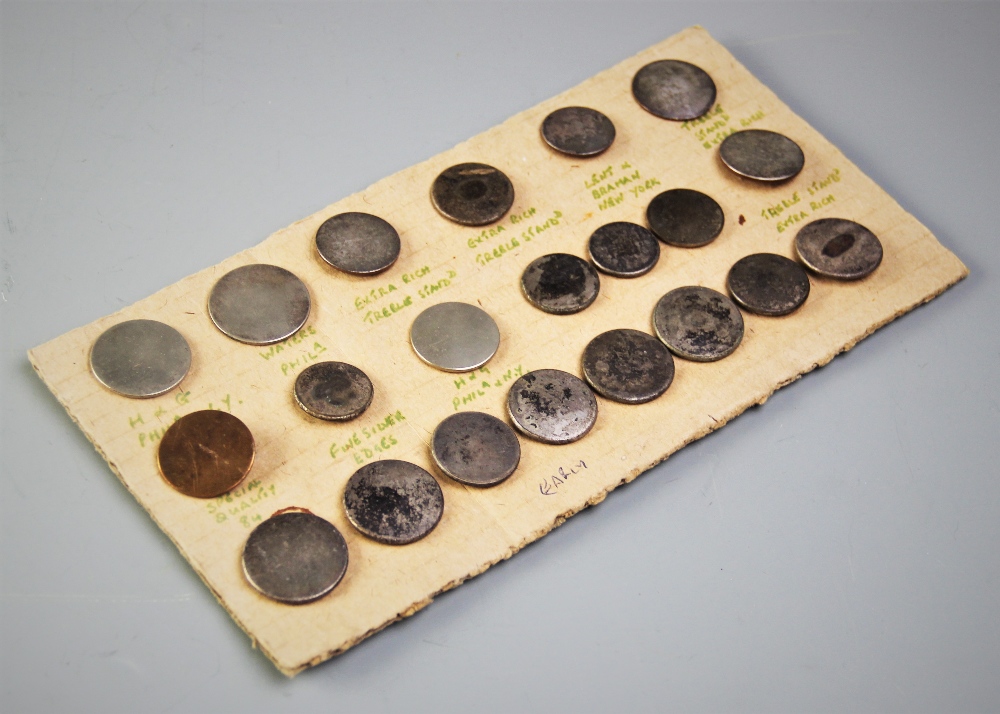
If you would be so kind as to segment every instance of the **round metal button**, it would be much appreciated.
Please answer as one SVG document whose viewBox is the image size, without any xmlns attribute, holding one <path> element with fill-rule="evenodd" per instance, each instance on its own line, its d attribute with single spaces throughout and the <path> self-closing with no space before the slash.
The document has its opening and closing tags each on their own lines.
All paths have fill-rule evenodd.
<svg viewBox="0 0 1000 714">
<path fill-rule="evenodd" d="M 263 595 L 280 602 L 291 604 L 303 604 L 317 600 L 332 591 L 342 579 L 348 566 L 348 546 L 343 536 L 335 526 L 324 519 L 307 512 L 292 511 L 277 514 L 260 523 L 251 533 L 244 546 L 242 557 L 243 571 L 248 582 Z"/>
<path fill-rule="evenodd" d="M 647 220 L 654 234 L 667 244 L 680 247 L 692 248 L 706 245 L 714 240 L 722 231 L 724 224 L 724 213 L 720 205 L 710 196 L 695 190 L 679 188 L 662 192 L 652 199 L 646 211 Z"/>
<path fill-rule="evenodd" d="M 333 216 L 325 221 L 318 229 L 315 240 L 318 252 L 322 259 L 339 270 L 356 275 L 369 275 L 381 272 L 393 265 L 399 255 L 401 246 L 399 234 L 391 224 L 379 217 L 364 212 L 348 212 Z"/>
<path fill-rule="evenodd" d="M 643 108 L 661 118 L 680 121 L 695 119 L 706 113 L 716 101 L 716 86 L 711 77 L 698 66 L 679 60 L 660 60 L 646 65 L 637 72 L 633 79 L 632 90 L 634 97 Z"/>
<path fill-rule="evenodd" d="M 141 319 L 122 322 L 107 329 L 95 341 L 90 352 L 90 366 L 94 375 L 101 384 L 121 395 L 134 398 L 147 398 L 163 394 L 179 384 L 188 373 L 191 363 L 191 350 L 185 338 L 174 328 L 159 321 Z"/>
<path fill-rule="evenodd" d="M 670 291 L 659 300 L 653 312 L 653 325 L 659 339 L 675 354 L 683 358 L 700 362 L 716 361 L 730 355 L 741 343 L 744 333 L 744 322 L 740 310 L 728 297 L 714 290 L 698 286 L 686 286 Z"/>
<path fill-rule="evenodd" d="M 340 362 L 329 361 L 312 364 L 301 372 L 296 379 L 293 392 L 297 404 L 307 413 L 317 418 L 332 421 L 346 421 L 360 416 L 369 406 L 373 398 L 374 390 L 371 381 L 363 371 L 352 365 Z"/>
<path fill-rule="evenodd" d="M 510 388 L 507 398 L 507 409 L 516 428 L 529 437 L 548 444 L 564 444 L 577 441 L 588 433 L 596 422 L 598 410 L 597 400 L 593 392 L 587 384 L 573 375 L 557 369 L 541 369 L 523 375 Z"/>
<path fill-rule="evenodd" d="M 478 163 L 464 163 L 448 168 L 435 179 L 431 192 L 432 204 L 446 218 L 463 225 L 479 226 L 492 223 L 500 219 L 513 205 L 514 189 L 510 180 L 503 172 L 491 166 Z"/>
<path fill-rule="evenodd" d="M 582 311 L 596 300 L 600 287 L 600 281 L 596 270 L 586 261 L 576 256 L 562 253 L 555 253 L 542 256 L 531 262 L 521 276 L 521 287 L 526 297 L 533 305 L 546 312 L 554 314 L 570 314 Z"/>
<path fill-rule="evenodd" d="M 349 521 L 363 534 L 379 542 L 396 545 L 407 544 L 423 538 L 435 528 L 443 514 L 444 498 L 440 486 L 430 473 L 410 462 L 389 459 L 370 463 L 357 470 L 348 481 L 344 495 L 344 504 Z"/>
<path fill-rule="evenodd" d="M 300 329 L 308 318 L 311 304 L 308 290 L 303 282 L 291 272 L 281 267 L 265 264 L 253 264 L 234 269 L 219 279 L 211 291 L 208 307 L 210 317 L 219 330 L 237 341 L 258 345 L 275 343 L 288 338 Z"/>
<path fill-rule="evenodd" d="M 665 346 L 653 336 L 633 329 L 615 329 L 598 335 L 585 348 L 582 361 L 584 377 L 594 390 L 602 396 L 618 402 L 636 404 L 649 402 L 664 393 L 672 382 L 675 370 L 672 356 Z"/>
<path fill-rule="evenodd" d="M 541 132 L 544 141 L 555 150 L 576 157 L 588 157 L 597 155 L 608 149 L 615 139 L 615 127 L 609 118 L 602 113 L 593 109 L 582 107 L 564 107 L 549 114 L 542 123 Z"/>
<path fill-rule="evenodd" d="M 255 444 L 251 432 L 241 420 L 229 413 L 215 410 L 204 410 L 190 413 L 172 424 L 162 437 L 157 454 L 158 467 L 165 480 L 175 489 L 185 495 L 200 498 L 212 498 L 222 495 L 239 484 L 250 471 L 255 455 Z"/>
<path fill-rule="evenodd" d="M 499 329 L 490 315 L 476 306 L 458 302 L 446 302 L 426 308 L 413 322 L 410 332 L 411 343 L 416 354 L 429 365 L 445 371 L 454 372 L 470 371 L 482 366 L 493 357 L 499 347 L 500 337 Z"/>
<path fill-rule="evenodd" d="M 810 289 L 808 276 L 800 264 L 786 257 L 769 253 L 759 253 L 746 256 L 733 265 L 727 277 L 727 286 L 737 304 L 753 313 L 768 316 L 784 316 L 798 309 L 807 299 Z"/>
<path fill-rule="evenodd" d="M 655 235 L 643 226 L 629 222 L 613 222 L 600 227 L 590 237 L 588 247 L 590 257 L 598 269 L 613 276 L 626 278 L 637 277 L 649 272 L 656 264 L 660 256 L 660 247 Z"/>
<path fill-rule="evenodd" d="M 513 430 L 504 422 L 489 414 L 470 411 L 451 415 L 439 424 L 432 437 L 431 452 L 438 467 L 449 477 L 463 484 L 480 487 L 494 486 L 504 481 L 516 470 L 521 454 L 519 441 Z"/>
<path fill-rule="evenodd" d="M 800 259 L 808 268 L 821 275 L 844 280 L 858 280 L 871 274 L 881 263 L 883 256 L 883 248 L 879 239 L 866 227 L 850 220 L 834 218 L 824 218 L 809 223 L 798 232 L 795 242 L 796 250 Z"/>
<path fill-rule="evenodd" d="M 769 130 L 751 129 L 734 133 L 725 138 L 719 147 L 720 157 L 727 167 L 741 176 L 762 181 L 774 182 L 787 180 L 797 175 L 804 167 L 804 154 L 798 144 L 784 135 Z"/>
</svg>

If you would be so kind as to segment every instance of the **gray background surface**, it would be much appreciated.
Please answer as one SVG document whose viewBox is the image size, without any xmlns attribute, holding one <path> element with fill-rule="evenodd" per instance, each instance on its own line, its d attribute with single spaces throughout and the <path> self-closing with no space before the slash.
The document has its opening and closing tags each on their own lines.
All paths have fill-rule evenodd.
<svg viewBox="0 0 1000 714">
<path fill-rule="evenodd" d="M 20 711 L 846 711 L 995 711 L 1000 709 L 1000 348 L 997 229 L 1000 5 L 952 3 L 366 4 L 64 4 L 0 4 L 2 141 L 2 395 L 0 510 L 0 710 Z M 38 380 L 26 360 L 26 349 L 101 317 L 253 244 L 292 221 L 457 143 L 696 22 L 705 26 L 765 83 L 926 225 L 972 269 L 970 278 L 645 475 L 517 555 L 339 658 L 291 680 L 284 679 L 249 642 Z"/>
</svg>

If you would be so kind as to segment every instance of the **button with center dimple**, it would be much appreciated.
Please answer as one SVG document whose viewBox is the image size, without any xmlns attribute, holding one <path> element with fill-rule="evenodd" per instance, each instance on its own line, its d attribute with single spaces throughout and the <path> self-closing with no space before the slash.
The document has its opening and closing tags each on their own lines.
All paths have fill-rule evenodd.
<svg viewBox="0 0 1000 714">
<path fill-rule="evenodd" d="M 482 366 L 493 357 L 499 347 L 500 333 L 495 321 L 483 310 L 475 306 L 458 302 L 446 302 L 426 308 L 413 322 L 410 332 L 411 343 L 416 354 L 424 361 L 434 367 L 448 372 L 466 372 Z"/>
<path fill-rule="evenodd" d="M 202 410 L 185 415 L 168 428 L 161 439 L 157 452 L 157 463 L 163 478 L 176 490 L 186 495 L 199 498 L 215 498 L 236 487 L 249 473 L 255 457 L 255 444 L 251 432 L 241 420 L 226 412 L 215 410 Z"/>
<path fill-rule="evenodd" d="M 406 461 L 388 459 L 370 463 L 357 470 L 348 481 L 344 494 L 344 505 L 349 520 L 363 534 L 379 542 L 395 545 L 407 544 L 423 538 L 435 528 L 443 514 L 444 498 L 440 486 L 430 473 L 416 465 Z"/>
<path fill-rule="evenodd" d="M 520 444 L 514 431 L 504 422 L 492 415 L 471 411 L 454 414 L 442 421 L 434 431 L 431 442 L 432 455 L 439 468 L 449 477 L 463 484 L 481 487 L 494 486 L 506 480 L 517 468 L 520 457 Z"/>
<path fill-rule="evenodd" d="M 303 604 L 317 600 L 333 590 L 344 576 L 348 563 L 348 550 L 347 543 L 338 529 L 326 520 L 307 512 L 291 511 L 276 514 L 259 524 L 251 533 L 244 546 L 242 557 L 244 576 L 253 587 L 267 597 L 288 604 Z"/>
<path fill-rule="evenodd" d="M 653 312 L 653 324 L 658 337 L 675 355 L 694 361 L 706 362 L 719 360 L 731 354 L 741 343 L 744 333 L 744 321 L 738 307 L 726 296 L 709 288 L 698 286 L 685 286 L 670 291 L 659 300 Z"/>
<path fill-rule="evenodd" d="M 858 280 L 871 274 L 881 263 L 883 256 L 883 248 L 879 239 L 866 227 L 850 220 L 835 218 L 824 218 L 809 223 L 800 230 L 795 239 L 796 251 L 801 261 L 810 269 L 820 275 L 845 280 Z"/>
<path fill-rule="evenodd" d="M 716 98 L 716 87 L 711 77 L 698 66 L 679 60 L 660 60 L 646 65 L 639 70 L 633 78 L 632 91 L 635 98 L 642 107 L 651 113 L 662 118 L 679 121 L 691 120 L 704 115 L 713 105 Z"/>
<path fill-rule="evenodd" d="M 521 287 L 526 297 L 533 305 L 546 312 L 554 314 L 570 314 L 582 311 L 596 300 L 600 287 L 600 280 L 596 271 L 588 262 L 576 256 L 562 253 L 555 253 L 542 256 L 531 262 L 521 276 Z"/>
<path fill-rule="evenodd" d="M 564 371 L 553 369 L 539 369 L 522 376 L 510 387 L 507 398 L 507 409 L 516 428 L 529 437 L 548 444 L 565 444 L 579 440 L 589 432 L 596 422 L 598 410 L 597 401 L 591 388 L 580 379 Z"/>
<path fill-rule="evenodd" d="M 674 376 L 674 365 L 672 356 L 665 346 L 653 336 L 633 329 L 614 329 L 598 335 L 585 348 L 582 361 L 584 377 L 597 393 L 609 399 L 622 403 L 637 404 L 648 402 L 663 394 L 671 384 Z"/>
<path fill-rule="evenodd" d="M 381 272 L 393 265 L 400 253 L 401 244 L 399 235 L 393 226 L 380 217 L 360 212 L 348 212 L 333 216 L 325 221 L 318 229 L 315 240 L 318 253 L 327 263 L 344 272 L 359 275 L 369 275 Z"/>
<path fill-rule="evenodd" d="M 802 266 L 787 257 L 769 253 L 759 253 L 747 256 L 736 262 L 730 270 L 727 279 L 728 288 L 737 304 L 754 313 L 767 316 L 781 316 L 789 314 L 799 308 L 806 300 L 810 291 L 809 278 Z"/>
<path fill-rule="evenodd" d="M 210 317 L 219 330 L 231 338 L 244 343 L 259 345 L 279 342 L 295 334 L 305 323 L 309 315 L 311 303 L 308 289 L 296 275 L 279 266 L 264 264 L 251 264 L 232 270 L 217 281 L 210 294 L 208 307 Z"/>
<path fill-rule="evenodd" d="M 797 175 L 804 167 L 804 154 L 798 144 L 784 135 L 769 130 L 751 129 L 733 133 L 724 139 L 719 148 L 720 157 L 725 165 L 739 175 L 756 180 L 770 182 L 785 181 Z"/>
<path fill-rule="evenodd" d="M 191 350 L 185 338 L 174 328 L 159 321 L 140 319 L 122 322 L 105 330 L 93 344 L 89 358 L 92 372 L 99 382 L 120 395 L 135 398 L 148 398 L 163 394 L 179 384 L 188 373 L 191 363 Z"/>
<path fill-rule="evenodd" d="M 343 421 L 353 419 L 362 414 L 372 402 L 374 391 L 371 381 L 363 371 L 352 365 L 340 362 L 328 361 L 312 364 L 301 372 L 296 379 L 293 392 L 297 404 L 307 413 L 316 418 L 333 421 Z"/>
<path fill-rule="evenodd" d="M 660 256 L 659 243 L 654 235 L 646 228 L 634 223 L 621 221 L 607 224 L 597 229 L 591 236 L 588 243 L 590 257 L 598 269 L 613 276 L 627 278 L 638 277 L 650 271 L 656 264 Z"/>
<path fill-rule="evenodd" d="M 514 203 L 514 188 L 508 177 L 501 171 L 491 166 L 478 163 L 464 163 L 448 168 L 435 179 L 431 192 L 432 204 L 445 217 L 462 225 L 479 226 L 495 222 L 504 216 Z"/>
<path fill-rule="evenodd" d="M 609 118 L 599 111 L 584 107 L 564 107 L 549 114 L 542 123 L 541 132 L 544 141 L 555 150 L 574 157 L 588 157 L 598 155 L 610 147 L 615 138 L 615 127 Z"/>
<path fill-rule="evenodd" d="M 652 231 L 661 240 L 670 245 L 689 248 L 704 246 L 713 241 L 721 232 L 724 226 L 724 213 L 720 205 L 710 196 L 695 190 L 680 188 L 665 191 L 653 198 L 647 208 L 646 217 Z"/>
</svg>

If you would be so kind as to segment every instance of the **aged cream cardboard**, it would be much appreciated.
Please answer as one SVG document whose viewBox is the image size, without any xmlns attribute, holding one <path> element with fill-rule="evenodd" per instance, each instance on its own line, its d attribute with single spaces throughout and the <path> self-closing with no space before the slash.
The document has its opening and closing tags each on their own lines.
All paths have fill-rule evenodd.
<svg viewBox="0 0 1000 714">
<path fill-rule="evenodd" d="M 35 348 L 28 354 L 35 369 L 131 492 L 172 540 L 232 616 L 282 672 L 292 675 L 346 649 L 510 555 L 685 445 L 720 426 L 896 317 L 937 295 L 968 274 L 962 263 L 815 130 L 794 114 L 701 28 L 691 28 L 421 164 L 403 170 L 276 233 L 260 244 L 160 291 L 120 311 Z M 666 394 L 648 405 L 631 406 L 600 400 L 598 424 L 585 439 L 567 446 L 549 446 L 522 439 L 523 457 L 517 474 L 499 487 L 477 491 L 439 476 L 447 503 L 442 521 L 428 538 L 403 548 L 376 544 L 350 527 L 341 504 L 343 485 L 356 468 L 374 459 L 399 457 L 433 470 L 427 442 L 437 423 L 457 410 L 480 410 L 504 418 L 504 397 L 513 379 L 535 368 L 559 368 L 579 375 L 582 349 L 598 333 L 622 326 L 651 332 L 651 312 L 658 298 L 675 287 L 698 284 L 724 291 L 727 269 L 742 256 L 764 250 L 792 256 L 795 231 L 808 220 L 833 215 L 868 225 L 883 241 L 886 258 L 877 273 L 858 284 L 815 279 L 805 307 L 785 319 L 746 315 L 746 338 L 733 356 L 714 364 L 677 361 L 676 379 Z M 726 227 L 715 243 L 693 250 L 666 247 L 654 271 L 634 280 L 604 277 L 598 302 L 575 316 L 550 316 L 530 306 L 519 292 L 519 274 L 532 259 L 552 251 L 585 255 L 590 232 L 608 221 L 644 222 L 644 208 L 656 193 L 674 187 L 694 187 L 716 198 L 726 213 Z M 241 575 L 240 552 L 251 527 L 281 508 L 301 506 L 333 522 L 347 538 L 351 559 L 346 578 L 330 596 L 308 606 L 288 606 L 269 601 L 250 588 Z M 163 431 L 179 416 L 204 407 L 231 411 L 249 426 L 258 442 L 257 460 L 246 482 L 225 497 L 202 502 L 173 492 L 156 471 L 155 452 Z M 224 272 L 253 261 L 277 264 L 297 273 L 308 285 L 314 302 L 309 323 L 291 340 L 269 347 L 244 346 L 220 334 L 207 317 L 206 300 L 212 285 Z M 152 400 L 129 400 L 103 389 L 88 371 L 88 349 L 100 332 L 121 320 L 154 318 L 180 329 L 193 348 L 193 368 L 178 390 Z M 480 371 L 460 375 L 438 372 L 415 357 L 408 341 L 408 327 L 421 310 L 443 300 L 479 304 L 495 318 L 503 336 L 498 354 Z M 340 273 L 319 260 L 313 244 L 316 228 L 333 213 L 368 211 L 389 220 L 402 234 L 402 257 L 380 276 L 361 279 Z M 453 163 L 486 162 L 508 173 L 516 188 L 516 202 L 506 218 L 485 230 L 456 226 L 435 213 L 427 192 L 436 174 Z M 718 85 L 718 105 L 704 118 L 686 124 L 661 120 L 642 110 L 630 95 L 631 76 L 645 63 L 663 58 L 685 59 L 704 68 Z M 290 390 L 297 372 L 316 360 L 350 361 L 370 374 L 377 392 L 371 408 L 357 421 L 338 424 L 313 420 L 295 406 Z M 807 157 L 805 171 L 784 186 L 762 186 L 732 175 L 718 160 L 717 144 L 728 133 L 748 126 L 778 130 L 800 143 Z M 608 114 L 617 127 L 617 141 L 605 155 L 583 161 L 555 154 L 539 138 L 539 125 L 548 112 L 565 105 L 587 105 Z"/>
</svg>

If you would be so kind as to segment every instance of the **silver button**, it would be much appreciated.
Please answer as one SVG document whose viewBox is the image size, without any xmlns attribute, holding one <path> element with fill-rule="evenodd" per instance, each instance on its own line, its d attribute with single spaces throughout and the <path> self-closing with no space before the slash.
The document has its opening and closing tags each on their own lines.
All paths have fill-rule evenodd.
<svg viewBox="0 0 1000 714">
<path fill-rule="evenodd" d="M 615 127 L 609 118 L 599 111 L 584 107 L 564 107 L 549 114 L 542 123 L 541 132 L 544 141 L 555 150 L 568 155 L 581 158 L 595 156 L 607 150 L 615 139 Z"/>
<path fill-rule="evenodd" d="M 600 227 L 591 236 L 588 243 L 589 254 L 596 267 L 603 272 L 617 277 L 628 278 L 637 277 L 648 273 L 658 262 L 660 255 L 659 243 L 654 234 L 644 227 L 637 224 L 623 221 L 610 223 Z"/>
<path fill-rule="evenodd" d="M 332 421 L 346 421 L 360 416 L 372 402 L 374 389 L 371 381 L 363 371 L 352 365 L 340 362 L 330 361 L 312 364 L 301 372 L 296 379 L 293 392 L 297 404 L 307 413 L 317 418 Z"/>
<path fill-rule="evenodd" d="M 741 312 L 729 298 L 715 290 L 698 286 L 686 286 L 670 291 L 659 300 L 653 312 L 653 325 L 659 339 L 676 355 L 693 361 L 706 362 L 719 360 L 731 354 L 741 343 L 744 333 L 744 323 Z"/>
<path fill-rule="evenodd" d="M 730 269 L 727 279 L 727 286 L 734 300 L 742 307 L 754 313 L 767 316 L 781 316 L 789 314 L 799 308 L 806 300 L 810 291 L 808 276 L 802 266 L 786 257 L 770 253 L 760 253 L 747 256 L 740 260 Z"/>
<path fill-rule="evenodd" d="M 811 270 L 820 275 L 845 280 L 856 280 L 866 277 L 877 269 L 883 259 L 883 248 L 879 239 L 866 227 L 850 220 L 834 218 L 824 218 L 809 223 L 798 232 L 795 242 L 796 251 L 801 261 Z"/>
<path fill-rule="evenodd" d="M 431 474 L 413 463 L 399 460 L 383 460 L 370 463 L 357 470 L 348 481 L 344 495 L 344 504 L 348 518 L 361 533 L 379 542 L 395 545 L 407 544 L 423 538 L 435 528 L 443 514 L 444 500 L 440 486 Z"/>
<path fill-rule="evenodd" d="M 725 138 L 720 145 L 719 152 L 723 163 L 736 173 L 747 178 L 770 182 L 785 181 L 797 175 L 804 166 L 804 154 L 798 144 L 784 135 L 768 130 L 752 129 L 734 133 Z"/>
<path fill-rule="evenodd" d="M 303 604 L 317 600 L 332 591 L 342 579 L 348 567 L 348 549 L 346 541 L 336 527 L 324 519 L 307 512 L 291 511 L 274 515 L 261 523 L 252 531 L 245 544 L 242 555 L 243 570 L 247 580 L 254 588 L 267 597 L 287 604 Z"/>
<path fill-rule="evenodd" d="M 449 167 L 435 179 L 431 192 L 432 203 L 443 216 L 459 224 L 477 226 L 496 222 L 506 214 L 514 202 L 514 188 L 508 177 L 501 171 L 491 166 L 478 163 L 465 163 Z"/>
<path fill-rule="evenodd" d="M 497 485 L 513 474 L 518 465 L 521 451 L 517 436 L 506 423 L 489 414 L 470 411 L 450 415 L 438 425 L 432 436 L 431 451 L 437 466 L 449 477 L 461 483 L 474 486 L 485 487 Z"/>
<path fill-rule="evenodd" d="M 698 66 L 679 60 L 661 60 L 646 65 L 637 72 L 633 79 L 632 92 L 638 103 L 649 112 L 661 118 L 679 121 L 690 120 L 702 116 L 714 105 L 716 97 L 716 86 L 711 77 Z"/>
<path fill-rule="evenodd" d="M 253 264 L 234 269 L 218 280 L 211 292 L 208 305 L 210 317 L 219 330 L 231 338 L 245 343 L 259 345 L 279 342 L 293 335 L 305 324 L 310 312 L 310 296 L 305 284 L 291 272 L 281 267 L 265 264 Z"/>
<path fill-rule="evenodd" d="M 672 356 L 665 346 L 653 336 L 633 329 L 616 329 L 597 335 L 585 348 L 582 361 L 584 376 L 590 386 L 601 396 L 621 403 L 636 404 L 648 402 L 663 394 L 671 384 L 674 376 L 674 365 Z"/>
<path fill-rule="evenodd" d="M 724 226 L 724 213 L 720 205 L 710 196 L 695 190 L 679 188 L 662 192 L 652 199 L 646 210 L 647 220 L 654 234 L 667 244 L 679 247 L 692 248 L 706 245 L 714 240 L 721 232 Z"/>
<path fill-rule="evenodd" d="M 539 257 L 528 265 L 521 277 L 521 287 L 526 297 L 533 305 L 546 312 L 554 314 L 570 314 L 579 312 L 591 305 L 597 298 L 600 287 L 600 279 L 595 269 L 586 261 L 576 256 L 563 253 L 554 253 Z"/>
<path fill-rule="evenodd" d="M 185 338 L 174 328 L 158 321 L 141 319 L 122 322 L 105 330 L 94 343 L 90 352 L 90 368 L 100 383 L 120 395 L 135 398 L 147 398 L 163 394 L 179 384 L 189 371 L 191 363 L 191 350 Z"/>
<path fill-rule="evenodd" d="M 424 361 L 434 367 L 448 372 L 465 372 L 481 367 L 493 357 L 499 347 L 500 333 L 495 321 L 483 310 L 475 306 L 458 302 L 446 302 L 427 308 L 413 322 L 410 332 L 411 343 L 416 354 Z"/>
<path fill-rule="evenodd" d="M 565 444 L 579 440 L 589 432 L 596 422 L 598 410 L 597 400 L 593 392 L 587 384 L 573 375 L 557 369 L 541 369 L 523 375 L 510 388 L 507 399 L 507 409 L 516 428 L 529 437 L 548 444 Z"/>
<path fill-rule="evenodd" d="M 332 216 L 319 227 L 315 239 L 317 250 L 322 259 L 339 270 L 356 275 L 369 275 L 379 273 L 393 265 L 400 253 L 401 244 L 399 234 L 391 224 L 375 215 L 359 212 L 349 212 Z"/>
</svg>

